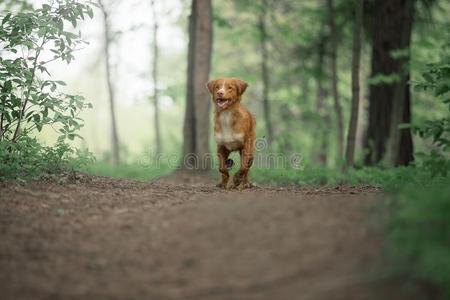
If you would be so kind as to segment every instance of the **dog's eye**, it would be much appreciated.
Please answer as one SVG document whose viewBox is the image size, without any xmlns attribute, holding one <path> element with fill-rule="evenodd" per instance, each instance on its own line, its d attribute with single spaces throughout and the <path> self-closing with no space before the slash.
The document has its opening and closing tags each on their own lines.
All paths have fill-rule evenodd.
<svg viewBox="0 0 450 300">
<path fill-rule="evenodd" d="M 230 86 L 230 87 L 227 88 L 230 90 L 234 89 Z"/>
</svg>

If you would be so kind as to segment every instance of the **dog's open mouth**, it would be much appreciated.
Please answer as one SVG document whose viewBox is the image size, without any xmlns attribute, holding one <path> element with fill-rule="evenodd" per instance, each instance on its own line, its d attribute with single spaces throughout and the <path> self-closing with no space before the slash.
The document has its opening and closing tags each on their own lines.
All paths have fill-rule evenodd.
<svg viewBox="0 0 450 300">
<path fill-rule="evenodd" d="M 218 106 L 218 107 L 223 108 L 229 103 L 229 100 L 227 99 L 221 98 L 217 98 L 217 102 L 216 102 Z"/>
</svg>

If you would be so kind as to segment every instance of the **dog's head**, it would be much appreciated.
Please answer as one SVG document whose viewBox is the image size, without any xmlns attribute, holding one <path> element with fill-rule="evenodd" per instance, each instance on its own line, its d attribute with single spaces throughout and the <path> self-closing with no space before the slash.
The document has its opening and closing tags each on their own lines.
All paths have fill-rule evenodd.
<svg viewBox="0 0 450 300">
<path fill-rule="evenodd" d="M 207 87 L 212 96 L 212 99 L 218 109 L 221 110 L 227 109 L 235 103 L 241 101 L 241 96 L 245 91 L 248 85 L 247 83 L 242 80 L 235 78 L 218 78 L 220 79 L 211 80 L 207 83 Z"/>
</svg>

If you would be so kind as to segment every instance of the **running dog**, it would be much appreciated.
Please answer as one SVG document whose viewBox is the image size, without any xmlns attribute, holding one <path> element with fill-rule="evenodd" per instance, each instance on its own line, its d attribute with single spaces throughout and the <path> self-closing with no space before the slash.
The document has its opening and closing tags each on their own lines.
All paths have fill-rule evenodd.
<svg viewBox="0 0 450 300">
<path fill-rule="evenodd" d="M 233 161 L 228 158 L 230 153 L 234 151 L 239 151 L 241 164 L 240 168 L 234 176 L 232 186 L 234 188 L 248 188 L 252 186 L 248 177 L 249 170 L 252 165 L 255 148 L 255 136 L 256 122 L 255 118 L 241 103 L 241 98 L 246 89 L 248 84 L 242 80 L 235 78 L 219 78 L 208 82 L 207 87 L 211 95 L 215 107 L 214 124 L 214 134 L 217 147 L 219 162 L 219 170 L 221 174 L 221 180 L 216 186 L 227 189 L 229 177 L 229 170 L 233 166 Z"/>
</svg>

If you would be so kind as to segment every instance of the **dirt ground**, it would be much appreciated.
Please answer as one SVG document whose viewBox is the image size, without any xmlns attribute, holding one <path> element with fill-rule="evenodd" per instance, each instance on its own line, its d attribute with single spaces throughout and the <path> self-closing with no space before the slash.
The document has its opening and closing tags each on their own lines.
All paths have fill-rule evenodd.
<svg viewBox="0 0 450 300">
<path fill-rule="evenodd" d="M 209 179 L 178 176 L 148 183 L 82 175 L 75 180 L 64 184 L 48 183 L 31 183 L 24 185 L 6 183 L 0 184 L 0 298 L 5 300 L 36 299 L 238 299 L 246 300 L 259 299 L 283 300 L 316 299 L 422 299 L 423 295 L 410 290 L 401 282 L 386 281 L 379 271 L 383 264 L 380 253 L 380 238 L 373 229 L 370 212 L 383 197 L 379 189 L 368 187 L 292 187 L 288 188 L 258 187 L 242 191 L 226 191 L 216 188 Z"/>
</svg>

